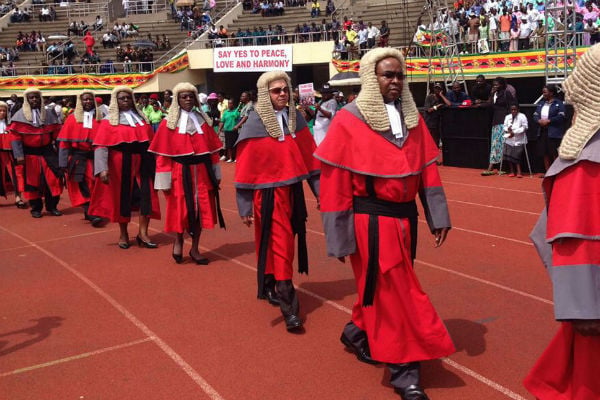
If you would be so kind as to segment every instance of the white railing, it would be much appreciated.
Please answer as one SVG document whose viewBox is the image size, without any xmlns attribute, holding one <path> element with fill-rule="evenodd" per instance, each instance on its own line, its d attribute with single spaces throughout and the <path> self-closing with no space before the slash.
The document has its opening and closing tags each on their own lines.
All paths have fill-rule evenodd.
<svg viewBox="0 0 600 400">
<path fill-rule="evenodd" d="M 72 64 L 60 65 L 38 66 L 24 66 L 18 65 L 13 67 L 14 75 L 11 70 L 10 76 L 39 75 L 61 75 L 84 74 L 100 74 L 150 72 L 154 71 L 155 66 L 155 62 L 136 62 L 132 61 L 131 63 L 118 62 L 93 64 Z"/>
<path fill-rule="evenodd" d="M 70 21 L 71 20 L 90 17 L 95 18 L 98 14 L 103 18 L 105 22 L 108 20 L 108 3 L 70 3 L 72 2 L 60 3 L 48 2 L 45 4 L 32 4 L 28 7 L 31 11 L 31 19 L 37 21 L 42 8 L 46 8 L 53 7 L 57 15 L 59 20 L 63 20 L 62 16 L 66 14 L 66 18 Z"/>
<path fill-rule="evenodd" d="M 126 16 L 134 14 L 149 14 L 156 13 L 167 10 L 170 10 L 166 0 L 127 0 L 123 5 L 126 12 Z"/>
<path fill-rule="evenodd" d="M 229 37 L 225 38 L 203 39 L 196 39 L 188 49 L 199 49 L 225 47 L 259 46 L 263 45 L 281 44 L 304 43 L 333 40 L 335 32 L 327 32 L 293 33 L 277 33 L 270 35 L 236 37 L 234 38 Z M 341 37 L 341 31 L 337 34 Z"/>
</svg>

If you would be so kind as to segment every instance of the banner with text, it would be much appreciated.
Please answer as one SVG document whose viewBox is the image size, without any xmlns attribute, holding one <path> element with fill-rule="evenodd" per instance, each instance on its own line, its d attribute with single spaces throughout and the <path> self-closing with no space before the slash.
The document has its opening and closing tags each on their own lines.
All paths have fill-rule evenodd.
<svg viewBox="0 0 600 400">
<path fill-rule="evenodd" d="M 251 46 L 237 47 L 215 48 L 213 54 L 213 68 L 214 72 L 260 72 L 276 70 L 292 71 L 292 45 L 272 45 L 270 46 Z"/>
</svg>

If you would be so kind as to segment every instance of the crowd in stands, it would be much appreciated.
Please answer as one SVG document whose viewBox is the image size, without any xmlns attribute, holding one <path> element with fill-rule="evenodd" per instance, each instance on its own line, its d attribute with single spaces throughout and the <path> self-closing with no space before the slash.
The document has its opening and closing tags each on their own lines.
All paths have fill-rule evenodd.
<svg viewBox="0 0 600 400">
<path fill-rule="evenodd" d="M 24 33 L 19 31 L 16 38 L 15 45 L 18 51 L 37 51 L 41 52 L 46 51 L 46 39 L 43 34 L 39 30 L 38 32 L 34 31 Z"/>
<path fill-rule="evenodd" d="M 600 11 L 597 0 L 574 0 L 567 15 L 561 12 L 545 13 L 545 1 L 533 0 L 458 0 L 451 11 L 440 10 L 434 24 L 420 24 L 413 40 L 415 44 L 428 46 L 432 37 L 434 43 L 443 44 L 451 36 L 457 44 L 460 53 L 483 53 L 545 48 L 546 31 L 552 32 L 564 29 L 566 23 L 566 29 L 577 33 L 576 45 L 590 45 L 600 41 Z M 562 7 L 563 3 L 557 0 L 557 6 Z"/>
<path fill-rule="evenodd" d="M 16 7 L 15 7 L 12 12 L 11 16 L 10 17 L 10 22 L 12 23 L 29 22 L 31 19 L 31 11 L 27 9 L 20 9 Z"/>
<path fill-rule="evenodd" d="M 38 18 L 40 22 L 52 21 L 56 20 L 56 12 L 53 6 L 47 7 L 45 4 L 40 10 L 38 14 Z"/>
<path fill-rule="evenodd" d="M 1 4 L 0 5 L 0 17 L 5 15 L 7 14 L 16 7 L 15 1 L 13 0 L 9 0 L 11 1 L 5 1 Z"/>
</svg>

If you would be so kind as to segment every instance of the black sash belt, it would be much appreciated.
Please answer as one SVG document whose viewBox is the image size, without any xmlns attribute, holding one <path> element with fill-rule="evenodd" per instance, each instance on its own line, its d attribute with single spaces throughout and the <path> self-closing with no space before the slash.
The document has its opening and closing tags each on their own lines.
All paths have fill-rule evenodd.
<svg viewBox="0 0 600 400">
<path fill-rule="evenodd" d="M 52 145 L 48 145 L 41 147 L 37 147 L 23 146 L 23 150 L 25 155 L 31 155 L 42 156 L 45 160 L 48 166 L 53 173 L 58 179 L 62 179 L 63 175 L 59 167 L 58 158 L 58 154 L 54 149 Z"/>
<path fill-rule="evenodd" d="M 87 161 L 94 158 L 94 151 L 88 151 L 71 149 L 69 162 L 68 169 L 69 176 L 72 176 L 74 181 L 78 183 L 81 194 L 85 197 L 89 198 L 91 194 L 89 186 L 85 179 L 85 174 L 87 166 Z"/>
<path fill-rule="evenodd" d="M 417 222 L 418 213 L 415 201 L 400 203 L 382 200 L 375 197 L 372 181 L 372 177 L 367 177 L 367 190 L 371 195 L 367 197 L 361 197 L 355 196 L 353 199 L 353 209 L 355 214 L 369 214 L 368 237 L 368 262 L 364 293 L 363 294 L 363 306 L 369 306 L 373 304 L 374 296 L 376 288 L 377 275 L 379 268 L 379 228 L 378 217 L 383 216 L 397 218 L 408 218 L 409 220 L 411 239 L 411 258 L 414 260 L 416 254 L 417 238 Z"/>
<path fill-rule="evenodd" d="M 120 216 L 128 218 L 131 216 L 132 201 L 133 200 L 132 191 L 132 176 L 131 172 L 132 162 L 132 154 L 141 154 L 140 177 L 141 184 L 140 189 L 141 194 L 140 203 L 140 215 L 148 216 L 152 214 L 151 193 L 151 182 L 154 174 L 155 164 L 153 155 L 147 152 L 149 144 L 146 142 L 136 142 L 132 143 L 123 143 L 109 148 L 122 153 L 122 169 L 121 182 L 120 205 Z"/>
<path fill-rule="evenodd" d="M 187 156 L 173 157 L 172 160 L 182 165 L 182 173 L 184 194 L 188 217 L 188 231 L 191 237 L 197 233 L 196 230 L 197 222 L 201 213 L 199 205 L 196 213 L 194 197 L 195 188 L 193 183 L 190 165 L 204 164 L 215 193 L 216 209 L 220 228 L 225 228 L 225 221 L 220 207 L 219 184 L 213 169 L 210 155 L 202 155 L 200 156 Z"/>
<path fill-rule="evenodd" d="M 293 208 L 292 211 L 291 222 L 293 233 L 297 235 L 298 241 L 298 272 L 308 274 L 308 261 L 306 239 L 306 224 L 307 214 L 302 181 L 291 185 L 291 192 Z M 262 194 L 261 199 L 261 232 L 258 256 L 257 272 L 258 292 L 259 297 L 263 295 L 265 271 L 266 267 L 268 246 L 271 233 L 273 212 L 274 208 L 274 194 L 275 188 L 266 188 L 261 190 Z"/>
</svg>

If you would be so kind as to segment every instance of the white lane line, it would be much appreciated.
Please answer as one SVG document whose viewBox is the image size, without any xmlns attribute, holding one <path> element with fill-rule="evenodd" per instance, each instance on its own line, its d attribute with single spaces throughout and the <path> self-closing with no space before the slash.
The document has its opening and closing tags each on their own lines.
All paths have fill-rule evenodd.
<svg viewBox="0 0 600 400">
<path fill-rule="evenodd" d="M 490 379 L 485 377 L 466 367 L 448 358 L 446 358 L 441 360 L 448 365 L 470 376 L 476 380 L 482 383 L 514 400 L 527 400 L 514 392 Z M 330 300 L 311 291 L 295 286 L 297 290 L 335 308 L 336 309 L 350 315 L 352 314 L 352 310 L 336 302 Z M 203 246 L 200 246 L 203 251 L 212 253 L 224 259 L 234 263 L 249 270 L 256 272 L 256 268 L 250 265 L 236 259 L 234 259 L 220 252 L 212 250 Z M 518 291 L 514 291 L 515 293 L 519 293 Z M 495 286 L 501 287 L 498 285 L 492 285 Z"/>
<path fill-rule="evenodd" d="M 443 271 L 452 274 L 487 285 L 491 286 L 513 293 L 547 304 L 552 305 L 554 304 L 553 301 L 522 291 L 487 280 L 479 278 L 469 275 L 447 268 L 434 264 L 422 261 L 417 259 L 415 262 L 431 268 Z"/>
<path fill-rule="evenodd" d="M 160 338 L 142 322 L 116 300 L 85 276 L 70 266 L 64 261 L 49 251 L 48 251 L 18 234 L 11 231 L 0 225 L 0 229 L 29 244 L 55 261 L 82 281 L 101 297 L 103 298 L 122 314 L 126 318 L 139 329 L 148 337 L 152 338 L 153 342 L 166 354 L 213 400 L 223 400 L 223 398 L 202 376 L 165 342 Z"/>
<path fill-rule="evenodd" d="M 539 180 L 540 184 L 540 190 L 536 192 L 537 191 L 532 191 L 516 189 L 505 188 L 494 186 L 479 185 L 475 184 L 471 184 L 460 182 L 449 181 L 442 179 L 442 184 L 451 184 L 472 187 L 497 190 L 514 192 L 538 195 L 542 196 L 541 184 L 541 180 Z"/>
<path fill-rule="evenodd" d="M 526 400 L 526 398 L 495 382 L 462 365 L 454 361 L 449 358 L 443 358 L 442 362 L 460 371 L 485 384 L 503 394 L 509 398 L 516 400 Z"/>
<path fill-rule="evenodd" d="M 35 242 L 35 243 L 40 244 L 53 242 L 82 237 L 100 234 L 105 233 L 117 232 L 117 229 L 104 229 L 95 231 L 81 234 L 50 238 L 51 239 L 46 239 Z M 30 248 L 33 246 L 29 245 L 22 245 L 24 246 L 19 246 L 7 248 L 0 249 L 0 252 L 15 250 Z"/>
<path fill-rule="evenodd" d="M 452 227 L 452 230 L 462 231 L 464 232 L 493 238 L 512 242 L 528 246 L 533 246 L 532 242 L 515 239 L 497 235 L 469 229 L 456 227 Z M 428 223 L 424 220 L 418 220 L 422 223 Z"/>
<path fill-rule="evenodd" d="M 150 337 L 118 345 L 107 347 L 93 351 L 55 360 L 26 367 L 3 373 L 0 373 L 0 378 L 14 375 L 35 370 L 38 369 L 56 365 L 97 355 L 104 353 L 129 347 L 139 344 L 151 341 L 154 339 Z"/>
<path fill-rule="evenodd" d="M 449 199 L 447 200 L 449 203 L 454 202 L 452 203 L 457 203 L 474 206 L 481 207 L 496 209 L 506 211 L 518 213 L 528 214 L 530 215 L 539 216 L 541 212 L 541 210 L 538 212 L 533 212 L 520 210 L 509 208 L 490 205 L 486 205 L 478 203 L 464 201 L 458 200 L 453 200 Z"/>
</svg>

